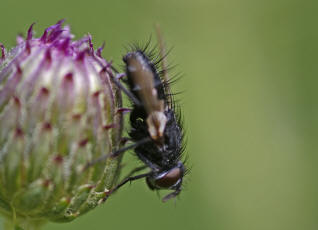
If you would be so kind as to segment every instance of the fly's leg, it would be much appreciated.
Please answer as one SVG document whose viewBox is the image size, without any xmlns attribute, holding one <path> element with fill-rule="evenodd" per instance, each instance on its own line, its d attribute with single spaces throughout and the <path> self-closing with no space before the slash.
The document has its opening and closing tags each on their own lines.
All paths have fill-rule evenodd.
<svg viewBox="0 0 318 230">
<path fill-rule="evenodd" d="M 128 150 L 133 149 L 137 147 L 150 141 L 151 141 L 150 137 L 145 137 L 147 138 L 142 139 L 139 141 L 127 146 L 120 149 L 114 152 L 107 154 L 105 154 L 101 156 L 100 157 L 95 159 L 90 162 L 87 163 L 83 169 L 83 171 L 84 171 L 95 164 L 105 160 L 110 157 L 117 157 L 121 154 L 127 151 Z"/>
<path fill-rule="evenodd" d="M 135 176 L 128 177 L 126 178 L 112 189 L 108 192 L 106 197 L 103 200 L 104 203 L 110 195 L 115 192 L 121 187 L 127 183 L 127 182 L 131 182 L 136 180 L 150 176 L 152 172 L 147 172 L 149 173 L 146 173 Z"/>
</svg>

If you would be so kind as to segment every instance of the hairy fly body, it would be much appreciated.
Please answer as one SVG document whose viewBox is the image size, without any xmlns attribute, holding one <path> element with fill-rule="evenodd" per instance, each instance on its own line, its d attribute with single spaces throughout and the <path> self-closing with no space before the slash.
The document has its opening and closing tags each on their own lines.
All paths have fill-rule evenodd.
<svg viewBox="0 0 318 230">
<path fill-rule="evenodd" d="M 130 91 L 140 101 L 139 105 L 134 103 L 130 118 L 131 129 L 129 134 L 133 141 L 137 143 L 150 136 L 150 141 L 136 147 L 135 152 L 139 159 L 145 163 L 152 171 L 146 177 L 147 184 L 152 189 L 170 189 L 175 191 L 165 197 L 164 201 L 176 196 L 180 193 L 183 177 L 185 173 L 185 168 L 181 160 L 183 149 L 182 143 L 183 135 L 180 119 L 175 112 L 175 105 L 171 103 L 171 96 L 168 89 L 168 83 L 161 79 L 156 67 L 150 60 L 145 52 L 138 49 L 125 55 L 123 59 L 126 65 L 127 81 Z"/>
<path fill-rule="evenodd" d="M 145 178 L 149 189 L 156 190 L 166 189 L 174 191 L 164 197 L 162 201 L 166 201 L 177 196 L 181 192 L 183 179 L 186 173 L 186 169 L 181 159 L 184 148 L 182 127 L 179 108 L 174 101 L 170 88 L 170 83 L 166 74 L 165 58 L 161 51 L 158 59 L 154 56 L 153 51 L 147 52 L 148 45 L 143 49 L 136 47 L 122 58 L 125 64 L 125 74 L 124 81 L 128 87 L 128 90 L 116 77 L 112 77 L 114 82 L 130 99 L 132 104 L 132 109 L 130 115 L 130 130 L 129 132 L 130 140 L 134 143 L 114 152 L 94 160 L 87 165 L 87 167 L 103 160 L 108 157 L 116 157 L 121 154 L 130 149 L 134 149 L 137 156 L 144 164 L 144 165 L 135 169 L 121 182 L 109 191 L 107 197 L 128 182 L 143 178 Z M 149 172 L 137 175 L 134 174 L 149 167 Z M 162 67 L 158 66 L 162 63 Z"/>
</svg>

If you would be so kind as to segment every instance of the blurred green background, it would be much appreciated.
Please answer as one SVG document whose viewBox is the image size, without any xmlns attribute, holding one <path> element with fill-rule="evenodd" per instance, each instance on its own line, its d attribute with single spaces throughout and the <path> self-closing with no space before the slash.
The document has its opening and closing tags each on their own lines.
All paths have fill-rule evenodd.
<svg viewBox="0 0 318 230">
<path fill-rule="evenodd" d="M 174 86 L 175 90 L 185 90 L 180 98 L 188 137 L 188 153 L 193 172 L 187 177 L 187 184 L 179 200 L 163 204 L 154 192 L 150 191 L 142 180 L 122 189 L 102 206 L 68 224 L 49 224 L 43 229 L 48 230 L 140 229 L 163 230 L 177 229 L 258 230 L 318 230 L 318 224 L 318 138 L 318 54 L 318 2 L 314 0 L 191 0 L 142 0 L 86 1 L 0 0 L 0 40 L 7 47 L 13 47 L 17 33 L 26 31 L 31 23 L 36 22 L 35 30 L 39 36 L 44 28 L 65 17 L 77 39 L 88 32 L 92 34 L 95 47 L 106 40 L 105 58 L 114 60 L 117 66 L 121 64 L 121 57 L 125 51 L 124 46 L 133 41 L 146 41 L 150 34 L 154 35 L 154 23 L 160 23 L 167 45 L 175 47 L 168 59 L 178 65 L 177 70 L 184 73 L 184 77 Z M 131 157 L 130 164 L 138 163 Z"/>
</svg>

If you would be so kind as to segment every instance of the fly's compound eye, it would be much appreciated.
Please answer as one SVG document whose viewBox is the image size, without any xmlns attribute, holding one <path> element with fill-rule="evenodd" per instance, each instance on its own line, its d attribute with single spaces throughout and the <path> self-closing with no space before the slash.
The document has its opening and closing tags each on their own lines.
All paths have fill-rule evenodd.
<svg viewBox="0 0 318 230">
<path fill-rule="evenodd" d="M 175 167 L 167 172 L 162 173 L 158 176 L 153 178 L 147 178 L 147 182 L 150 188 L 155 189 L 167 189 L 175 187 L 180 183 L 183 176 L 183 172 L 182 171 L 179 167 Z"/>
</svg>

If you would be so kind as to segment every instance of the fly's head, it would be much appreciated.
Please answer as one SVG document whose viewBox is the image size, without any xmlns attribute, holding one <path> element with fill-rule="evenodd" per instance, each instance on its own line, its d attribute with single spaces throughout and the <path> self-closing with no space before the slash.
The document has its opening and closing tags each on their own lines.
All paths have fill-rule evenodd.
<svg viewBox="0 0 318 230">
<path fill-rule="evenodd" d="M 159 190 L 163 189 L 170 190 L 174 190 L 173 192 L 165 196 L 163 199 L 164 202 L 168 200 L 177 196 L 181 191 L 183 178 L 185 174 L 185 168 L 182 162 L 178 162 L 176 166 L 168 170 L 163 171 L 159 173 L 154 173 L 147 177 L 146 180 L 148 187 L 153 190 Z"/>
</svg>

